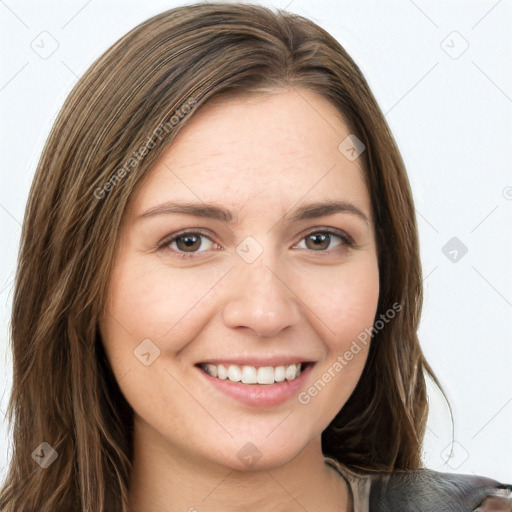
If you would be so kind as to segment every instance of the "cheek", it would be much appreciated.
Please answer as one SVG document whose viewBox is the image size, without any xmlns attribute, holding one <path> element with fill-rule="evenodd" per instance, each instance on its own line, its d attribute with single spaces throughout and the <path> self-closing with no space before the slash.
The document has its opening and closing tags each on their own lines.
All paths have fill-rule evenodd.
<svg viewBox="0 0 512 512">
<path fill-rule="evenodd" d="M 324 358 L 318 364 L 311 384 L 299 394 L 298 400 L 310 413 L 314 417 L 318 418 L 317 424 L 319 433 L 328 425 L 348 400 L 359 380 L 365 365 L 369 350 L 371 337 L 367 334 L 371 331 L 375 318 L 379 295 L 379 276 L 377 258 L 368 254 L 368 258 L 359 260 L 355 265 L 341 266 L 328 275 L 316 275 L 315 287 L 310 287 L 309 297 L 311 301 L 307 304 L 318 318 L 316 324 L 327 350 Z M 310 280 L 306 278 L 305 283 L 311 284 Z"/>
<path fill-rule="evenodd" d="M 218 270 L 206 272 L 200 271 L 189 273 L 174 269 L 160 268 L 156 265 L 148 266 L 132 261 L 128 264 L 120 260 L 112 277 L 106 308 L 109 314 L 112 333 L 109 339 L 130 338 L 136 345 L 146 338 L 162 341 L 166 339 L 166 348 L 174 350 L 181 348 L 178 341 L 184 337 L 184 330 L 189 330 L 198 324 L 193 320 L 204 313 L 208 303 L 208 295 L 225 272 Z M 176 346 L 167 346 L 175 342 Z"/>
<path fill-rule="evenodd" d="M 364 329 L 372 326 L 375 318 L 379 295 L 379 275 L 377 258 L 372 253 L 368 254 L 350 263 L 321 272 L 316 271 L 309 274 L 305 273 L 297 283 L 300 288 L 301 297 L 305 298 L 304 302 L 317 318 L 317 322 L 322 333 L 322 337 L 332 350 L 341 350 Z"/>
<path fill-rule="evenodd" d="M 331 305 L 325 305 L 330 316 L 329 318 L 338 341 L 342 348 L 348 338 L 353 339 L 366 328 L 371 327 L 374 321 L 379 297 L 379 279 L 377 267 L 365 268 L 365 272 L 357 273 L 349 273 L 337 289 L 333 292 Z"/>
</svg>

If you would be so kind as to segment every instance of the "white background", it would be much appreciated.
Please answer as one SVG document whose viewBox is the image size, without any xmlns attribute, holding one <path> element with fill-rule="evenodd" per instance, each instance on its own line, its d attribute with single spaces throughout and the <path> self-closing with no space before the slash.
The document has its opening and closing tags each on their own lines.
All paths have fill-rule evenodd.
<svg viewBox="0 0 512 512">
<path fill-rule="evenodd" d="M 423 349 L 447 392 L 455 414 L 455 443 L 452 457 L 448 459 L 451 430 L 447 408 L 436 391 L 430 394 L 432 408 L 423 455 L 427 466 L 442 471 L 485 475 L 512 484 L 512 152 L 512 0 L 454 0 L 334 1 L 277 0 L 257 3 L 283 8 L 313 19 L 337 38 L 361 67 L 391 127 L 408 168 L 416 204 L 421 241 L 425 291 L 425 304 L 420 333 Z M 11 361 L 7 343 L 14 271 L 22 218 L 29 188 L 42 147 L 62 103 L 76 81 L 99 55 L 130 29 L 150 16 L 181 4 L 173 1 L 52 1 L 38 2 L 2 0 L 0 4 L 1 63 L 0 72 L 0 153 L 1 157 L 0 222 L 2 249 L 0 256 L 0 478 L 4 475 L 8 457 L 9 439 L 3 418 L 10 390 Z M 441 250 L 454 236 L 469 249 L 464 257 L 459 249 L 454 263 Z M 56 51 L 45 59 L 32 49 L 44 39 L 47 50 L 58 44 Z"/>
</svg>

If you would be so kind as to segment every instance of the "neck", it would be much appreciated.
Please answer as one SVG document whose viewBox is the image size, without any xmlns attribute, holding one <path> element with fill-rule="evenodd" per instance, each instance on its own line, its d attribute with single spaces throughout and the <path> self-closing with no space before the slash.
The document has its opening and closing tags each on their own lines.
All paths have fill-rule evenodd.
<svg viewBox="0 0 512 512">
<path fill-rule="evenodd" d="M 177 449 L 171 449 L 159 442 L 157 435 L 152 442 L 148 442 L 148 435 L 144 436 L 145 442 L 142 447 L 135 427 L 133 464 L 130 482 L 130 510 L 134 512 L 233 512 L 243 510 L 247 512 L 265 511 L 272 512 L 286 512 L 312 510 L 317 512 L 348 511 L 348 491 L 344 479 L 331 467 L 326 464 L 322 453 L 320 436 L 316 438 L 294 459 L 281 466 L 265 470 L 241 471 L 221 465 L 200 457 L 182 453 Z"/>
</svg>

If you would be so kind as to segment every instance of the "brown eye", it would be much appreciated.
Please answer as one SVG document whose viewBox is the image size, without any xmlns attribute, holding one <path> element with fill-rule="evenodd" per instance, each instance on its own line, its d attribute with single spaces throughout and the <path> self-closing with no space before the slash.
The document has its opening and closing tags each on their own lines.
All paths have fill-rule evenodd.
<svg viewBox="0 0 512 512">
<path fill-rule="evenodd" d="M 202 243 L 201 236 L 202 235 L 190 234 L 180 236 L 175 239 L 177 248 L 181 251 L 190 252 L 194 252 L 198 250 L 201 246 Z"/>
<path fill-rule="evenodd" d="M 306 248 L 314 250 L 324 250 L 328 248 L 331 241 L 331 235 L 328 233 L 322 233 L 318 234 L 313 234 L 309 235 L 305 238 L 306 244 Z"/>
<path fill-rule="evenodd" d="M 336 233 L 328 231 L 316 231 L 305 236 L 296 247 L 302 249 L 307 249 L 318 252 L 324 252 L 330 249 L 333 249 L 340 246 L 351 246 L 352 244 L 348 236 L 341 233 Z"/>
<path fill-rule="evenodd" d="M 186 232 L 171 237 L 163 241 L 159 246 L 159 250 L 165 250 L 174 252 L 181 255 L 200 253 L 213 249 L 214 243 L 209 237 L 204 234 L 197 232 Z"/>
</svg>

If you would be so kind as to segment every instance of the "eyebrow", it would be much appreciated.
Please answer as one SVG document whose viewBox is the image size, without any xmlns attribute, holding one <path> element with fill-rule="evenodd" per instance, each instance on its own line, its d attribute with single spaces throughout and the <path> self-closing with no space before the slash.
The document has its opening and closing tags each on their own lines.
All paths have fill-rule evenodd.
<svg viewBox="0 0 512 512">
<path fill-rule="evenodd" d="M 210 203 L 199 203 L 167 202 L 156 206 L 139 215 L 138 219 L 149 218 L 159 215 L 170 214 L 184 214 L 217 220 L 230 224 L 237 223 L 238 219 L 237 215 L 231 211 L 218 205 Z M 353 204 L 343 201 L 327 201 L 310 203 L 293 210 L 289 219 L 289 223 L 326 216 L 338 213 L 349 213 L 357 216 L 370 225 L 370 219 L 358 208 Z"/>
</svg>

